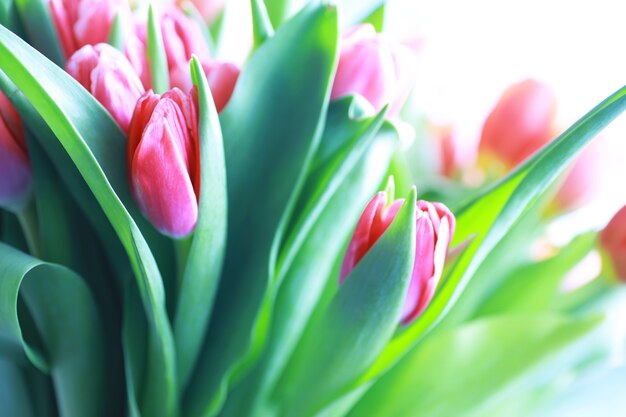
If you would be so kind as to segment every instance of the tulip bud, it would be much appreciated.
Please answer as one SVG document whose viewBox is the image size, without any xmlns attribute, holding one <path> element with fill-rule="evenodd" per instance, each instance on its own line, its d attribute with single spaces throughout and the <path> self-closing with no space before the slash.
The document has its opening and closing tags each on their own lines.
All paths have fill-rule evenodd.
<svg viewBox="0 0 626 417">
<path fill-rule="evenodd" d="M 60 43 L 66 57 L 70 56 L 82 46 L 106 42 L 109 36 L 112 25 L 116 15 L 122 13 L 131 14 L 128 3 L 122 0 L 50 0 L 50 8 L 52 19 L 59 37 Z"/>
<path fill-rule="evenodd" d="M 515 167 L 550 141 L 554 135 L 554 122 L 556 111 L 556 97 L 549 86 L 534 80 L 525 80 L 510 87 L 505 91 L 494 108 L 485 120 L 482 131 L 479 149 L 482 154 L 490 155 L 506 165 L 508 169 Z"/>
<path fill-rule="evenodd" d="M 212 60 L 208 62 L 202 62 L 202 66 L 206 75 L 209 86 L 218 112 L 221 112 L 223 108 L 227 105 L 234 90 L 240 71 L 239 67 L 231 63 L 224 63 Z M 170 74 L 170 83 L 172 87 L 177 87 L 184 91 L 189 91 L 192 87 L 192 82 L 188 63 L 184 65 L 174 68 Z"/>
<path fill-rule="evenodd" d="M 198 131 L 198 123 L 195 105 L 191 96 L 175 88 L 159 97 L 151 91 L 145 93 L 138 101 L 131 121 L 128 144 L 127 162 L 132 194 L 140 209 L 159 231 L 172 237 L 183 237 L 193 230 L 197 221 L 200 178 Z"/>
<path fill-rule="evenodd" d="M 107 110 L 125 133 L 128 133 L 130 121 L 137 101 L 144 91 L 142 84 L 129 61 L 121 52 L 106 44 L 98 44 L 94 46 L 88 45 L 84 46 L 71 56 L 67 63 L 66 70 L 71 75 L 93 95 Z"/>
<path fill-rule="evenodd" d="M 599 233 L 599 243 L 605 255 L 606 262 L 610 265 L 610 270 L 612 270 L 621 281 L 626 282 L 626 206 L 623 206 L 614 216 L 603 230 Z"/>
<path fill-rule="evenodd" d="M 341 41 L 341 51 L 337 70 L 331 94 L 333 100 L 350 94 L 359 94 L 368 100 L 378 112 L 387 104 L 390 104 L 388 115 L 392 117 L 398 114 L 407 97 L 416 77 L 417 59 L 413 51 L 404 45 L 390 42 L 381 34 L 377 34 L 373 26 L 369 24 L 364 24 L 356 27 L 344 34 Z"/>
<path fill-rule="evenodd" d="M 416 319 L 426 308 L 433 296 L 442 273 L 449 246 L 455 227 L 455 218 L 444 204 L 419 201 L 416 204 L 416 249 L 411 280 L 402 313 L 401 322 L 406 325 Z M 340 284 L 344 281 L 357 264 L 374 245 L 390 225 L 404 202 L 402 198 L 389 204 L 387 192 L 379 192 L 367 205 L 357 224 L 343 260 L 340 276 Z"/>
<path fill-rule="evenodd" d="M 6 96 L 0 90 L 0 206 L 13 211 L 20 211 L 29 199 L 32 187 L 32 173 L 28 157 L 25 137 L 23 127 L 18 114 Z"/>
<path fill-rule="evenodd" d="M 160 21 L 163 41 L 169 68 L 171 70 L 176 67 L 186 65 L 194 53 L 201 61 L 208 61 L 210 58 L 209 50 L 200 28 L 195 22 L 176 7 L 168 7 L 162 15 Z"/>
</svg>

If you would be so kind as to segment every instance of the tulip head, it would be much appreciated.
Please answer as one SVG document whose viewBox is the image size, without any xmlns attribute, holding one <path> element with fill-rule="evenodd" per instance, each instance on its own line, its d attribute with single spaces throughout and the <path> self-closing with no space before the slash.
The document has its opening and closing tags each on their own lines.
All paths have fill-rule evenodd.
<svg viewBox="0 0 626 417">
<path fill-rule="evenodd" d="M 442 273 L 450 242 L 455 226 L 455 218 L 444 204 L 419 201 L 416 204 L 416 247 L 412 275 L 402 312 L 401 321 L 404 325 L 410 323 L 422 313 L 432 298 Z M 374 245 L 390 225 L 404 202 L 401 198 L 389 203 L 387 192 L 379 192 L 367 205 L 357 224 L 343 260 L 340 275 L 340 284 L 344 281 L 358 263 Z"/>
<path fill-rule="evenodd" d="M 556 111 L 556 97 L 549 85 L 530 79 L 516 84 L 508 88 L 503 94 L 483 124 L 479 148 L 480 152 L 495 158 L 500 162 L 504 163 L 508 169 L 515 167 L 550 141 L 554 135 L 554 123 Z"/>
<path fill-rule="evenodd" d="M 623 206 L 614 216 L 603 230 L 599 233 L 599 244 L 605 256 L 606 261 L 610 268 L 621 281 L 626 282 L 626 206 Z"/>
<path fill-rule="evenodd" d="M 60 40 L 61 46 L 66 58 L 83 46 L 91 44 L 103 43 L 107 41 L 115 16 L 119 13 L 131 14 L 127 1 L 119 0 L 50 0 L 50 9 L 53 22 Z"/>
<path fill-rule="evenodd" d="M 145 93 L 138 101 L 131 121 L 128 144 L 127 162 L 132 194 L 140 209 L 158 230 L 171 237 L 179 238 L 188 235 L 194 228 L 197 220 L 200 177 L 197 109 L 191 96 L 175 88 L 159 96 L 150 91 Z"/>
<path fill-rule="evenodd" d="M 164 46 L 170 71 L 179 66 L 186 65 L 194 53 L 201 61 L 208 61 L 210 58 L 209 50 L 202 33 L 201 28 L 178 8 L 172 6 L 166 8 L 160 19 L 160 23 Z"/>
<path fill-rule="evenodd" d="M 239 67 L 232 63 L 211 60 L 207 62 L 202 62 L 202 67 L 206 75 L 210 90 L 218 112 L 222 111 L 229 101 L 240 73 Z M 188 64 L 174 68 L 170 73 L 170 84 L 184 91 L 189 91 L 192 87 L 192 82 Z"/>
<path fill-rule="evenodd" d="M 28 157 L 25 137 L 23 127 L 19 116 L 6 96 L 0 90 L 0 207 L 13 211 L 19 211 L 25 206 L 31 194 L 32 186 L 32 173 Z"/>
<path fill-rule="evenodd" d="M 331 99 L 336 99 L 347 95 L 358 94 L 367 99 L 378 112 L 389 103 L 388 115 L 392 117 L 398 114 L 407 97 L 416 77 L 417 59 L 414 52 L 409 48 L 403 45 L 391 42 L 381 34 L 377 34 L 373 26 L 369 24 L 364 24 L 356 27 L 344 34 L 341 40 L 341 48 L 338 66 L 331 94 Z"/>
<path fill-rule="evenodd" d="M 125 133 L 128 133 L 130 121 L 137 101 L 144 91 L 142 83 L 127 58 L 120 52 L 108 44 L 98 44 L 94 46 L 90 45 L 84 46 L 71 56 L 66 65 L 67 72 L 71 75 L 96 98 L 111 115 Z"/>
</svg>

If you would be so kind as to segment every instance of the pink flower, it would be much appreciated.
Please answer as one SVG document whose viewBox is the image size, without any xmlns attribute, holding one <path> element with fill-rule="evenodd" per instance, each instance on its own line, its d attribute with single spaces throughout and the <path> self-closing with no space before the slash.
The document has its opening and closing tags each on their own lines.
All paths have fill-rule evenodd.
<svg viewBox="0 0 626 417">
<path fill-rule="evenodd" d="M 167 7 L 160 20 L 162 35 L 169 68 L 171 69 L 186 64 L 194 54 L 202 61 L 208 61 L 210 57 L 209 50 L 200 28 L 195 22 L 176 7 Z"/>
<path fill-rule="evenodd" d="M 392 117 L 398 114 L 407 97 L 416 77 L 417 59 L 413 51 L 409 48 L 401 44 L 391 42 L 382 35 L 376 33 L 374 27 L 368 23 L 356 27 L 344 34 L 342 38 L 339 62 L 331 94 L 331 99 L 335 99 L 352 94 L 359 94 L 368 100 L 378 112 L 387 104 L 391 104 L 387 114 Z"/>
<path fill-rule="evenodd" d="M 66 71 L 85 87 L 107 110 L 125 133 L 128 133 L 130 120 L 137 101 L 144 91 L 142 84 L 130 63 L 123 54 L 107 44 L 98 44 L 94 46 L 86 45 L 71 56 L 67 62 Z"/>
<path fill-rule="evenodd" d="M 206 75 L 209 86 L 218 112 L 222 111 L 229 101 L 240 73 L 240 69 L 235 64 L 229 63 L 224 63 L 212 60 L 207 62 L 202 62 L 202 66 Z M 189 91 L 192 87 L 192 82 L 189 67 L 189 62 L 184 65 L 174 68 L 170 74 L 170 82 L 172 87 L 177 87 L 184 91 Z"/>
<path fill-rule="evenodd" d="M 113 21 L 118 13 L 125 13 L 130 14 L 128 3 L 122 0 L 50 0 L 50 8 L 53 22 L 57 31 L 62 48 L 67 58 L 84 45 L 102 43 L 108 40 Z"/>
<path fill-rule="evenodd" d="M 202 17 L 206 22 L 210 23 L 214 21 L 223 11 L 226 0 L 191 0 L 191 1 Z M 186 0 L 177 0 L 177 5 L 182 6 Z"/>
<path fill-rule="evenodd" d="M 412 276 L 402 313 L 401 322 L 406 325 L 411 322 L 421 314 L 427 306 L 432 298 L 441 276 L 450 242 L 455 228 L 455 218 L 444 204 L 419 201 L 416 204 L 416 249 Z M 387 192 L 379 192 L 367 205 L 357 224 L 343 260 L 340 276 L 340 284 L 344 281 L 357 264 L 374 245 L 393 221 L 404 201 L 402 198 L 389 204 Z"/>
<path fill-rule="evenodd" d="M 599 242 L 601 247 L 608 256 L 608 260 L 612 265 L 614 271 L 619 279 L 626 283 L 626 206 L 619 210 L 604 229 L 599 233 Z"/>
<path fill-rule="evenodd" d="M 130 126 L 127 160 L 131 191 L 140 209 L 158 230 L 167 235 L 178 238 L 189 234 L 194 228 L 197 220 L 200 177 L 198 133 L 198 123 L 195 105 L 191 96 L 175 88 L 159 97 L 151 91 L 145 93 L 137 103 Z"/>
<path fill-rule="evenodd" d="M 505 91 L 494 108 L 485 120 L 482 131 L 479 149 L 483 153 L 491 154 L 511 168 L 516 166 L 542 147 L 553 138 L 556 107 L 556 98 L 549 86 L 534 80 L 525 80 L 510 87 Z"/>
<path fill-rule="evenodd" d="M 608 160 L 605 149 L 601 145 L 601 143 L 594 141 L 578 156 L 561 185 L 555 197 L 556 206 L 561 209 L 574 209 L 583 205 L 589 202 L 597 195 L 603 181 L 603 177 L 608 174 L 606 166 Z"/>
<path fill-rule="evenodd" d="M 22 209 L 31 195 L 32 183 L 32 172 L 28 157 L 25 137 L 22 123 L 18 114 L 6 96 L 0 90 L 0 206 L 13 211 L 18 211 Z"/>
</svg>

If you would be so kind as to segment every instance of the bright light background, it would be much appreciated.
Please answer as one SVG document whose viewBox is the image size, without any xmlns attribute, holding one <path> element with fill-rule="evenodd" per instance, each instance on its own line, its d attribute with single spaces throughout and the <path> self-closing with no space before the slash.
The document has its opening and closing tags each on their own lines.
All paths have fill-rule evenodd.
<svg viewBox="0 0 626 417">
<path fill-rule="evenodd" d="M 556 92 L 559 104 L 558 121 L 564 127 L 569 126 L 611 93 L 626 84 L 626 3 L 618 0 L 527 0 L 523 1 L 501 0 L 388 0 L 386 32 L 398 40 L 422 38 L 420 76 L 413 97 L 416 106 L 437 122 L 455 124 L 464 149 L 470 153 L 474 149 L 483 119 L 506 87 L 525 78 L 536 78 L 550 84 Z M 577 214 L 576 225 L 582 229 L 603 226 L 617 209 L 626 203 L 626 113 L 604 131 L 597 141 L 607 151 L 598 197 Z"/>
</svg>

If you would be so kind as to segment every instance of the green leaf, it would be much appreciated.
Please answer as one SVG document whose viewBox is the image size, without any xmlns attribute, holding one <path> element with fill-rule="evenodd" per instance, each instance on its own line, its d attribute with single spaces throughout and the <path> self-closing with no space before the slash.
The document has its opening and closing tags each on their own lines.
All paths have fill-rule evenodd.
<svg viewBox="0 0 626 417">
<path fill-rule="evenodd" d="M 148 32 L 147 37 L 148 59 L 150 70 L 151 82 L 152 88 L 156 94 L 162 94 L 169 90 L 170 85 L 168 64 L 159 21 L 155 16 L 155 12 L 151 3 L 148 9 Z"/>
<path fill-rule="evenodd" d="M 385 5 L 385 0 L 342 0 L 341 3 L 342 9 L 341 24 L 342 28 L 352 27 L 368 19 L 373 14 Z"/>
<path fill-rule="evenodd" d="M 590 232 L 575 239 L 556 255 L 544 261 L 525 265 L 513 271 L 500 287 L 495 290 L 482 304 L 480 309 L 476 312 L 476 316 L 491 315 L 503 312 L 529 313 L 548 309 L 553 307 L 566 274 L 572 270 L 587 254 L 596 247 L 597 239 L 597 232 Z"/>
<path fill-rule="evenodd" d="M 65 57 L 51 17 L 47 0 L 16 0 L 15 3 L 29 42 L 32 45 L 48 58 L 62 68 L 65 63 Z"/>
<path fill-rule="evenodd" d="M 267 9 L 263 0 L 251 0 L 252 18 L 253 38 L 255 47 L 259 46 L 268 38 L 273 37 L 274 30 L 269 18 Z"/>
<path fill-rule="evenodd" d="M 457 212 L 457 228 L 452 245 L 458 244 L 471 238 L 471 242 L 429 307 L 419 319 L 403 333 L 390 342 L 383 354 L 365 377 L 362 382 L 376 377 L 387 370 L 413 346 L 419 341 L 421 337 L 442 319 L 461 294 L 469 281 L 485 259 L 524 214 L 536 203 L 572 160 L 595 135 L 619 115 L 626 107 L 626 88 L 622 88 L 602 102 L 577 122 L 508 176 Z"/>
<path fill-rule="evenodd" d="M 0 67 L 31 103 L 52 130 L 87 184 L 113 227 L 131 262 L 146 313 L 155 339 L 160 341 L 160 366 L 154 369 L 155 374 L 147 380 L 151 384 L 161 384 L 162 389 L 153 404 L 162 402 L 162 406 L 155 405 L 165 415 L 174 414 L 176 406 L 176 394 L 175 355 L 173 337 L 166 312 L 163 285 L 157 265 L 148 245 L 135 220 L 142 218 L 132 201 L 128 187 L 125 165 L 125 139 L 121 131 L 106 112 L 85 89 L 62 70 L 51 63 L 6 29 L 0 27 L 0 53 L 3 57 Z"/>
<path fill-rule="evenodd" d="M 377 32 L 382 32 L 384 24 L 385 16 L 385 2 L 376 9 L 366 18 L 364 19 L 363 23 L 369 23 L 373 25 Z"/>
<path fill-rule="evenodd" d="M 335 7 L 323 6 L 308 9 L 281 28 L 257 50 L 244 67 L 230 102 L 221 115 L 228 181 L 229 220 L 228 243 L 224 270 L 212 317 L 220 317 L 212 320 L 200 360 L 186 396 L 186 414 L 192 416 L 209 415 L 220 407 L 230 380 L 249 366 L 249 362 L 258 352 L 267 331 L 267 315 L 275 289 L 271 284 L 275 259 L 284 227 L 320 139 L 330 91 L 331 78 L 336 64 L 337 40 L 337 18 Z"/>
<path fill-rule="evenodd" d="M 289 266 L 283 261 L 281 284 L 275 303 L 270 333 L 262 355 L 251 372 L 229 395 L 222 416 L 252 415 L 268 401 L 268 397 L 291 355 L 308 321 L 322 294 L 326 282 L 330 280 L 337 286 L 333 268 L 363 208 L 376 192 L 384 177 L 397 140 L 397 133 L 391 125 L 386 123 L 379 132 L 381 115 L 365 117 L 361 110 L 362 101 L 357 96 L 331 102 L 322 140 L 302 195 L 301 207 L 306 207 L 309 200 L 316 202 L 306 211 L 298 207 L 295 211 L 299 226 L 292 228 L 292 235 L 283 250 L 283 259 L 289 258 Z"/>
<path fill-rule="evenodd" d="M 177 350 L 178 369 L 181 386 L 185 385 L 196 362 L 211 314 L 213 302 L 222 267 L 226 243 L 227 225 L 227 200 L 226 177 L 222 135 L 218 115 L 204 72 L 198 59 L 194 57 L 191 62 L 191 71 L 194 82 L 198 89 L 198 103 L 200 147 L 201 185 L 199 203 L 198 217 L 179 296 L 174 324 L 174 331 Z"/>
<path fill-rule="evenodd" d="M 412 273 L 415 255 L 415 211 L 416 193 L 414 187 L 391 225 L 351 272 L 321 317 L 308 327 L 277 389 L 276 396 L 283 403 L 279 405 L 282 415 L 309 416 L 320 410 L 334 399 L 335 393 L 343 389 L 360 376 L 373 362 L 392 336 L 398 325 Z"/>
<path fill-rule="evenodd" d="M 71 271 L 63 267 L 41 262 L 0 242 L 0 336 L 22 346 L 29 359 L 39 368 L 50 372 L 54 383 L 60 415 L 64 417 L 89 415 L 94 416 L 103 415 L 104 401 L 104 361 L 102 325 L 91 294 L 81 279 Z M 18 311 L 18 299 L 21 295 L 42 340 L 44 351 L 38 352 L 24 338 L 21 321 L 23 317 Z"/>
<path fill-rule="evenodd" d="M 32 401 L 29 394 L 28 383 L 22 371 L 18 365 L 0 356 L 0 404 L 2 404 L 2 415 L 16 417 L 36 417 L 35 410 L 33 410 Z"/>
<path fill-rule="evenodd" d="M 489 410 L 529 387 L 535 387 L 549 384 L 566 369 L 574 367 L 598 352 L 592 343 L 587 346 L 599 322 L 598 318 L 570 319 L 551 314 L 540 315 L 502 316 L 476 321 L 450 332 L 439 333 L 424 340 L 418 349 L 414 349 L 372 387 L 348 416 L 424 416 L 433 417 L 464 416 L 491 416 Z"/>
<path fill-rule="evenodd" d="M 112 23 L 107 42 L 114 47 L 120 51 L 124 52 L 124 46 L 127 34 L 125 32 L 126 23 L 125 20 L 125 14 L 119 11 L 115 16 L 115 17 Z"/>
</svg>

